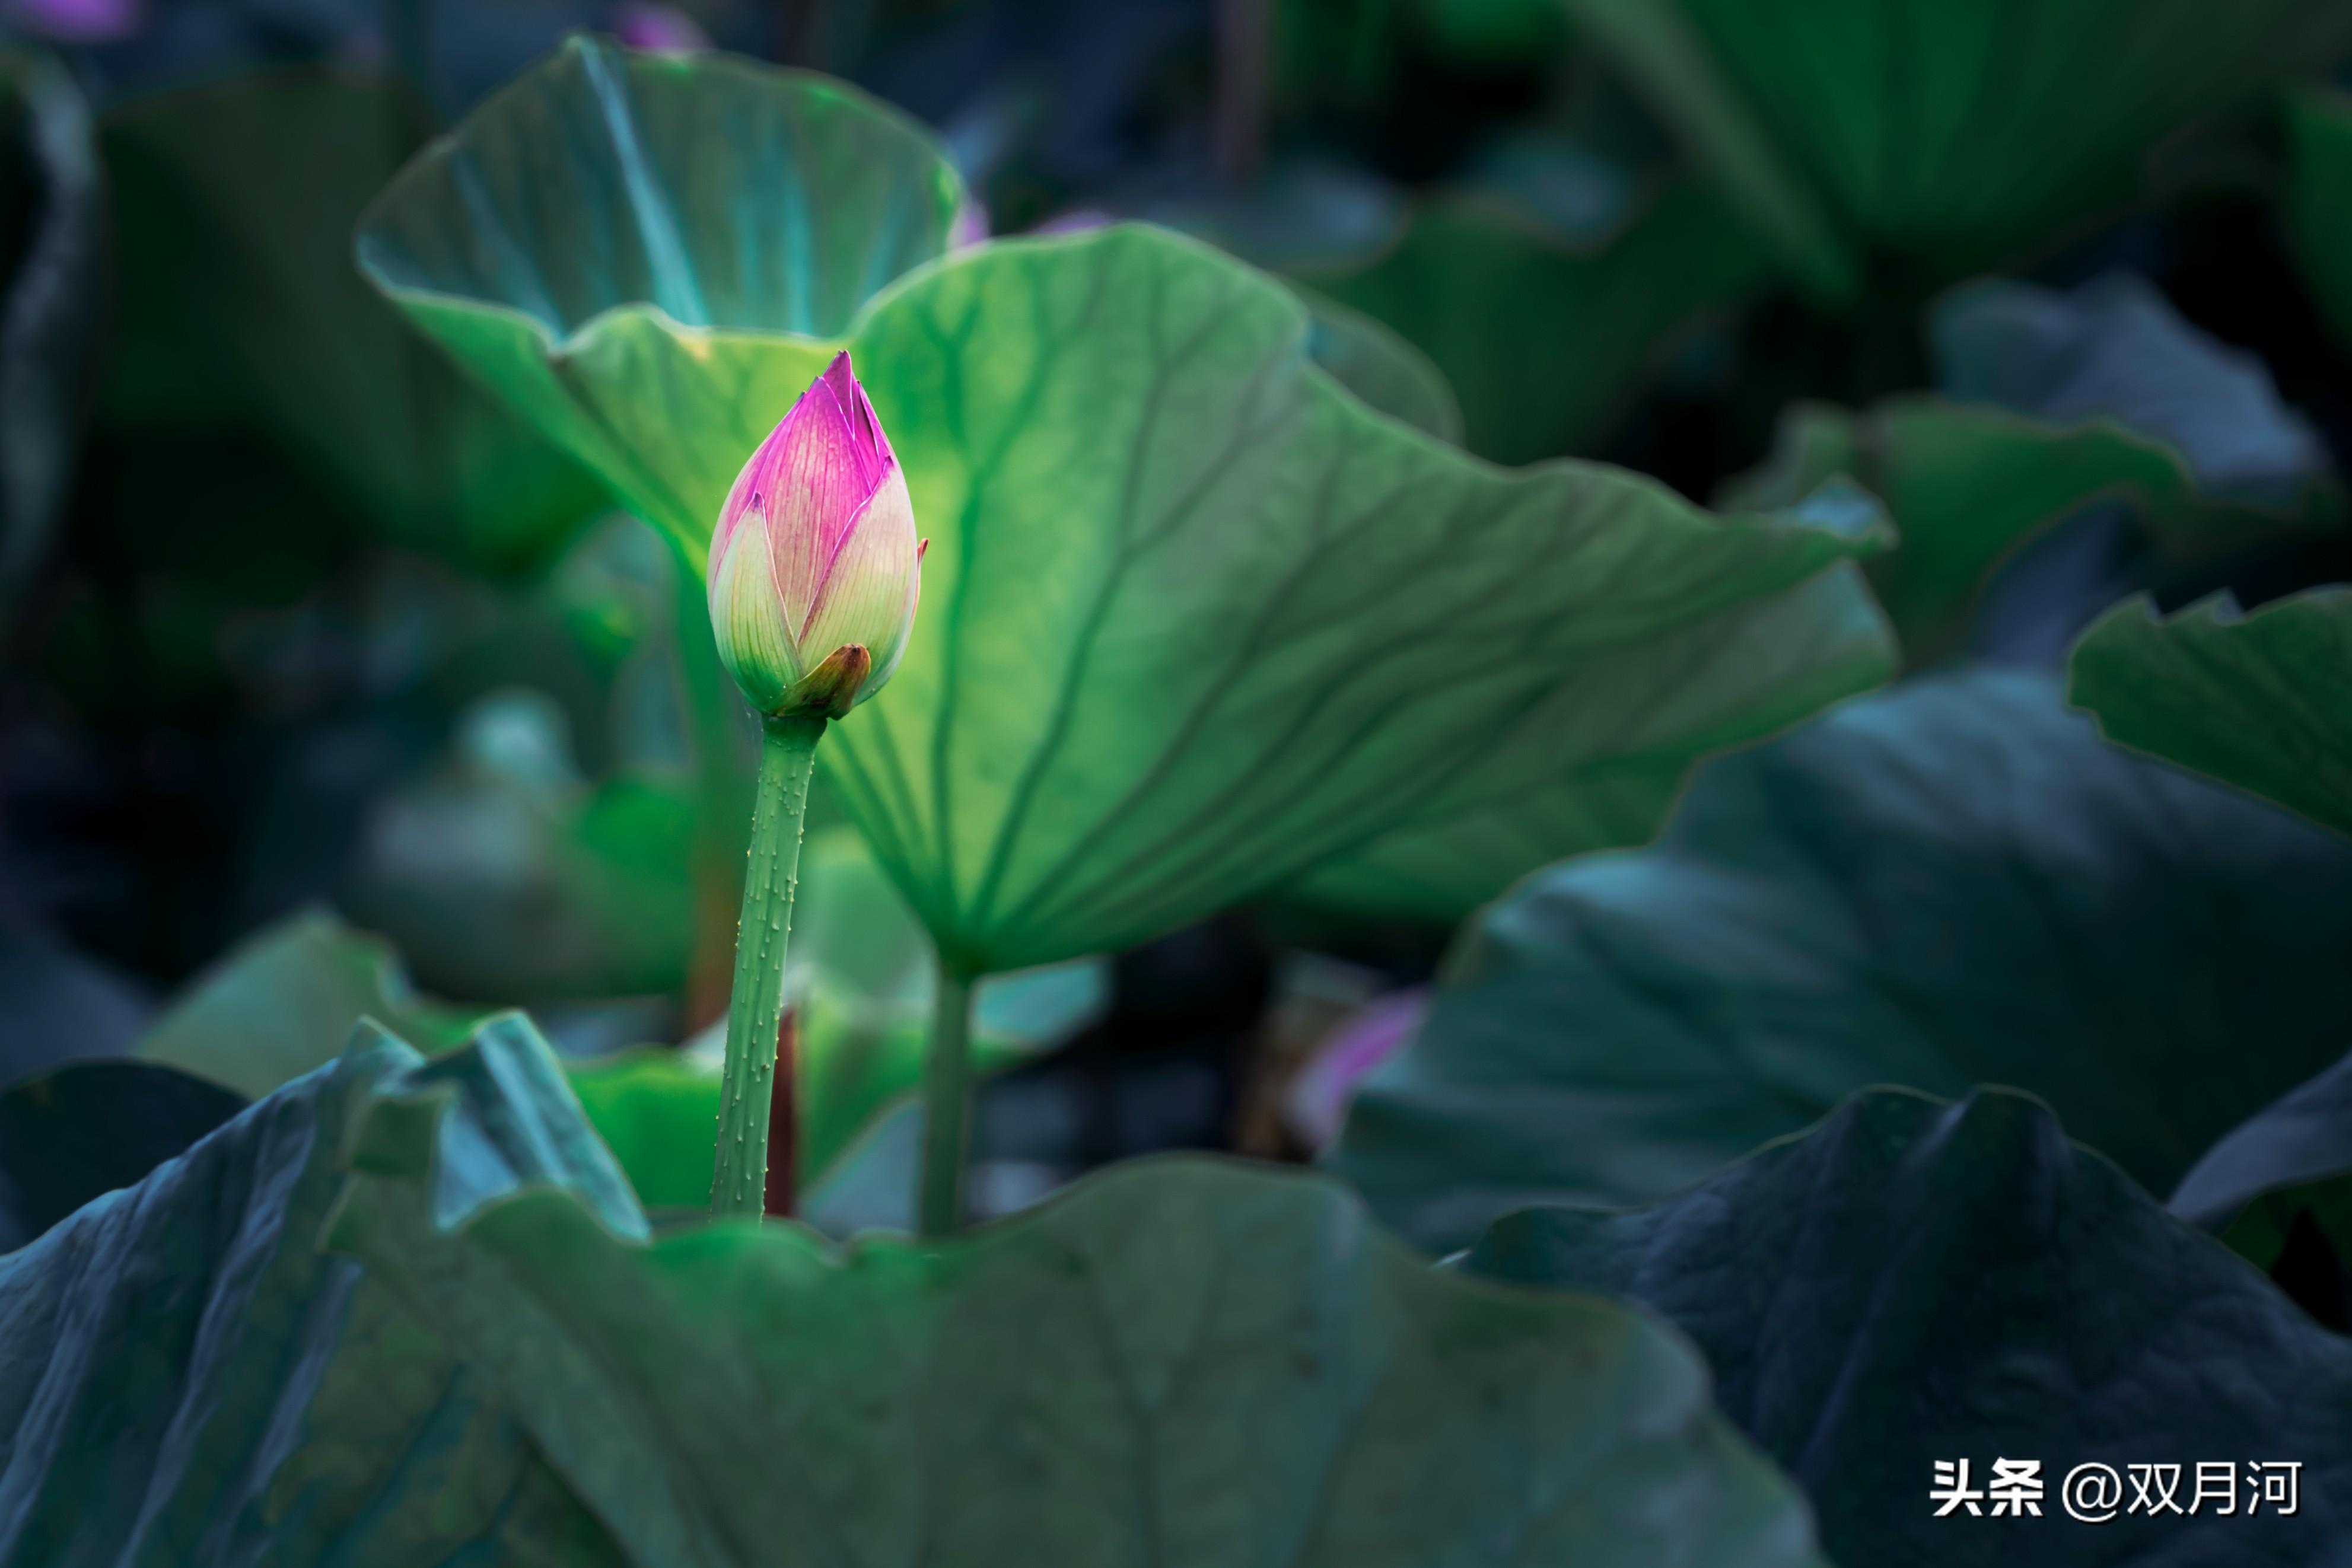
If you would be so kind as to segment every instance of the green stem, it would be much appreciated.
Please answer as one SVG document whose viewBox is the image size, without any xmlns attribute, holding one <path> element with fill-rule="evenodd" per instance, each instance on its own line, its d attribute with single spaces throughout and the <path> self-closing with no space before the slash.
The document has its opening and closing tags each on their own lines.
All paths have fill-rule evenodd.
<svg viewBox="0 0 2352 1568">
<path fill-rule="evenodd" d="M 823 718 L 785 718 L 765 722 L 726 1041 L 712 1202 L 718 1217 L 758 1216 L 763 1211 L 772 1090 L 783 1011 L 782 985 L 805 810 L 815 748 L 826 725 Z"/>
<path fill-rule="evenodd" d="M 923 1083 L 924 1136 L 920 1182 L 919 1233 L 928 1239 L 952 1235 L 962 1225 L 971 1098 L 970 1039 L 971 983 L 942 965 Z"/>
</svg>

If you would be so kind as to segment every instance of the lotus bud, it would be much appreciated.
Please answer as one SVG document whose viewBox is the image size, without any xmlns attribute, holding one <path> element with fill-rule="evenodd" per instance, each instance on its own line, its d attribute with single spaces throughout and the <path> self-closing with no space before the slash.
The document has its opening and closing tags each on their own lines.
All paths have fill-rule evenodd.
<svg viewBox="0 0 2352 1568">
<path fill-rule="evenodd" d="M 720 658 L 753 706 L 768 717 L 839 717 L 886 684 L 904 652 L 917 607 L 924 539 L 919 541 L 906 479 L 845 351 L 811 385 L 745 464 L 721 508 L 709 558 L 709 604 Z"/>
</svg>

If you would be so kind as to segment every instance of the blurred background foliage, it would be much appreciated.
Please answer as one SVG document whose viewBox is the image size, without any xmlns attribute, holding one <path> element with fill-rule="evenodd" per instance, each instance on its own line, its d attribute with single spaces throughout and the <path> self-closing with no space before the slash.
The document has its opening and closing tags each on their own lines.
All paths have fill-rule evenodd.
<svg viewBox="0 0 2352 1568">
<path fill-rule="evenodd" d="M 187 1008 L 235 1009 L 240 964 L 293 966 L 332 1014 L 399 1006 L 429 1023 L 520 1004 L 594 1074 L 684 1074 L 632 1104 L 703 1106 L 691 1068 L 612 1053 L 695 1040 L 724 1004 L 751 734 L 713 666 L 699 588 L 657 537 L 415 331 L 351 265 L 354 221 L 412 153 L 578 28 L 652 48 L 720 47 L 845 77 L 934 127 L 972 193 L 966 238 L 1142 217 L 1192 232 L 1288 280 L 1315 313 L 1318 358 L 1363 396 L 1503 465 L 1586 455 L 1650 472 L 1701 504 L 1787 507 L 1842 473 L 1884 500 L 1901 542 L 1867 567 L 1915 674 L 1966 658 L 2046 668 L 2110 605 L 2144 590 L 2168 610 L 2224 587 L 2250 605 L 2347 574 L 2340 474 L 2352 422 L 2352 109 L 2313 74 L 2346 42 L 2342 6 L 2261 0 L 2218 41 L 2190 18 L 2112 69 L 2099 52 L 2139 0 L 2088 4 L 2029 91 L 1975 92 L 2014 38 L 1965 7 L 1936 36 L 1892 37 L 1883 6 L 1817 6 L 1804 56 L 1752 0 L 709 0 L 668 5 L 513 0 L 5 0 L 0 106 L 0 980 L 12 1002 L 0 1081 L 107 1056 L 202 1063 Z M 1188 1145 L 1298 1157 L 1332 1137 L 1333 1115 L 1291 1092 L 1395 1028 L 1395 996 L 1429 980 L 1468 899 L 1304 892 L 1059 974 L 1013 977 L 980 1130 L 982 1207 L 1010 1207 L 1109 1157 Z M 845 1119 L 803 1176 L 824 1175 L 888 1099 L 856 1086 L 908 1041 L 929 972 L 919 935 L 850 835 L 809 894 L 812 921 L 882 922 L 891 940 L 812 945 L 803 1022 Z M 1908 49 L 1958 62 L 1874 141 L 1818 79 L 1879 73 Z M 1594 843 L 1647 840 L 1675 786 L 1640 779 Z M 1517 875 L 1543 860 L 1500 822 L 1475 847 Z M 352 927 L 383 938 L 385 975 L 351 989 Z M 881 1169 L 839 1212 L 887 1216 L 898 1176 Z M 343 1028 L 323 1019 L 284 1058 L 319 1060 Z M 904 954 L 912 980 L 853 972 L 870 951 Z"/>
</svg>

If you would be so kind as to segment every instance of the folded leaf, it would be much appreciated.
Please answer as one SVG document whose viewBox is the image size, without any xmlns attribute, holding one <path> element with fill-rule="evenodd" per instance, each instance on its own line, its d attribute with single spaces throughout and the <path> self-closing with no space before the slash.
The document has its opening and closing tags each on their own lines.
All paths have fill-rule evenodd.
<svg viewBox="0 0 2352 1568">
<path fill-rule="evenodd" d="M 348 1114 L 383 1080 L 418 1070 L 413 1051 L 366 1030 L 343 1060 L 289 1084 L 128 1189 L 100 1197 L 23 1249 L 0 1257 L 0 1563 L 31 1568 L 247 1563 L 299 1568 L 331 1561 L 373 1568 L 465 1560 L 470 1552 L 501 1563 L 618 1563 L 609 1542 L 469 1370 L 350 1261 L 323 1256 L 315 1245 L 343 1176 L 339 1164 Z M 545 1157 L 565 1142 L 512 1134 L 521 1123 L 509 1097 L 489 1119 L 451 1120 L 457 1174 L 565 1181 L 572 1173 Z M 430 1082 L 503 1081 L 512 1097 L 545 1093 L 544 1045 L 533 1056 L 492 1040 L 469 1063 L 499 1059 L 505 1071 L 442 1072 Z M 603 1184 L 583 1188 L 605 1201 L 618 1177 L 600 1148 L 573 1140 L 566 1152 L 604 1157 Z"/>
<path fill-rule="evenodd" d="M 597 471 L 632 507 L 686 544 L 697 572 L 725 490 L 745 458 L 831 356 L 819 340 L 845 332 L 860 305 L 902 273 L 945 253 L 962 188 L 937 142 L 914 121 L 844 83 L 714 54 L 687 57 L 632 52 L 580 36 L 499 92 L 397 176 L 362 219 L 357 250 L 362 271 L 524 417 Z M 583 337 L 592 321 L 635 305 L 674 327 L 764 329 L 800 345 L 772 384 L 718 386 L 691 367 L 633 384 L 625 411 L 597 406 L 596 389 L 633 371 Z"/>
</svg>

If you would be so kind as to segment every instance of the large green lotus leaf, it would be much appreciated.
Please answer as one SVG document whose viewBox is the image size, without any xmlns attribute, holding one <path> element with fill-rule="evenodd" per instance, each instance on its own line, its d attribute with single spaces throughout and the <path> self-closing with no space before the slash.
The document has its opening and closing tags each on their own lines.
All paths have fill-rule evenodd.
<svg viewBox="0 0 2352 1568">
<path fill-rule="evenodd" d="M 1296 274 L 1304 283 L 1385 323 L 1432 358 L 1460 400 L 1467 445 L 1492 460 L 1517 465 L 1594 449 L 1628 409 L 1639 382 L 1677 330 L 1710 311 L 1727 309 L 1767 280 L 1775 258 L 1713 188 L 1687 179 L 1611 202 L 1606 219 L 1570 228 L 1547 217 L 1505 187 L 1450 191 L 1417 204 L 1394 237 L 1375 255 L 1346 266 L 1320 265 Z"/>
<path fill-rule="evenodd" d="M 1433 1247 L 1459 1247 L 1497 1214 L 1533 1201 L 1642 1203 L 1682 1187 L 1766 1141 L 1798 1130 L 1859 1087 L 1889 1082 L 1958 1096 L 1980 1082 L 2012 1083 L 2047 1098 L 2080 1136 L 2163 1194 L 2230 1128 L 2340 1056 L 2352 990 L 2352 851 L 2279 811 L 2103 744 L 2041 672 L 1979 670 L 1925 679 L 1845 705 L 1779 742 L 1707 765 L 1654 848 L 1585 858 L 1528 879 L 1470 927 L 1416 1040 L 1374 1073 L 1354 1101 L 1336 1161 L 1389 1221 Z"/>
<path fill-rule="evenodd" d="M 2289 808 L 2340 833 L 2352 835 L 2352 588 L 2332 587 L 2305 592 L 2243 614 L 2227 595 L 2212 597 L 2163 620 L 2144 599 L 2119 606 L 2087 632 L 2072 654 L 2069 699 L 2095 715 L 2106 738 L 2207 774 Z"/>
<path fill-rule="evenodd" d="M 467 565 L 511 570 L 543 559 L 606 503 L 602 487 L 412 331 L 359 277 L 351 256 L 351 229 L 364 205 L 431 133 L 429 117 L 394 79 L 322 68 L 284 68 L 133 101 L 108 113 L 100 141 L 111 193 L 119 308 L 100 413 L 130 439 L 152 429 L 263 440 L 329 480 L 340 500 L 385 536 Z"/>
<path fill-rule="evenodd" d="M 2305 519 L 2286 507 L 2218 496 L 2202 489 L 2176 448 L 2108 418 L 2058 425 L 1999 408 L 1918 394 L 1895 397 L 1860 413 L 1822 403 L 1799 403 L 1784 413 L 1773 455 L 1765 465 L 1727 486 L 1717 501 L 1725 507 L 1760 507 L 1789 505 L 1833 476 L 1848 476 L 1885 500 L 1900 539 L 1896 549 L 1870 562 L 1866 570 L 1913 664 L 1924 664 L 1950 652 L 1964 632 L 1979 591 L 2002 561 L 2044 529 L 2101 501 L 2126 503 L 2159 545 L 2181 558 L 2207 554 L 2269 537 Z"/>
<path fill-rule="evenodd" d="M 1654 744 L 1648 719 L 1728 609 L 1783 594 L 1878 540 L 1773 517 L 1715 518 L 1637 476 L 1574 464 L 1502 473 L 1364 407 L 1307 361 L 1307 315 L 1288 290 L 1211 249 L 1161 231 L 1123 225 L 1069 239 L 982 246 L 940 264 L 877 300 L 849 340 L 930 537 L 922 614 L 890 687 L 826 737 L 828 775 L 953 966 L 973 972 L 1022 967 L 1127 945 L 1195 918 L 1394 830 L 1452 819 Z M 547 422 L 596 429 L 614 471 L 658 472 L 699 538 L 740 460 L 816 371 L 824 350 L 788 337 L 683 329 L 644 308 L 611 312 L 549 364 L 535 324 L 503 307 L 404 296 L 454 347 L 535 365 L 554 404 Z"/>
<path fill-rule="evenodd" d="M 630 507 L 684 543 L 698 571 L 722 496 L 745 457 L 814 378 L 862 303 L 904 272 L 945 253 L 962 187 L 934 139 L 912 120 L 840 81 L 712 54 L 687 57 L 627 52 L 576 37 L 554 57 L 501 90 L 398 175 L 362 220 L 358 247 L 362 269 L 516 410 L 597 472 Z M 706 364 L 696 333 L 671 338 L 672 356 L 639 350 L 634 316 L 611 335 L 583 330 L 625 307 L 646 307 L 676 327 L 755 329 L 781 336 L 756 375 L 736 363 Z"/>
<path fill-rule="evenodd" d="M 2340 343 L 2352 347 L 2352 96 L 2334 90 L 2295 95 L 2287 105 L 2286 122 L 2290 141 L 2290 172 L 2284 196 L 2285 216 L 2297 260 Z"/>
<path fill-rule="evenodd" d="M 2352 18 L 2332 0 L 2255 0 L 2223 11 L 2199 0 L 2055 0 L 2031 5 L 1986 5 L 1979 0 L 1570 0 L 1571 14 L 1640 88 L 1824 295 L 1852 296 L 1876 252 L 1932 284 L 2043 248 L 2135 197 L 2148 153 L 2186 122 L 2253 99 L 2273 83 L 2325 68 L 2352 30 Z"/>
<path fill-rule="evenodd" d="M 2168 1215 L 2112 1164 L 2067 1140 L 2055 1117 L 2028 1096 L 1989 1090 L 1955 1105 L 1906 1092 L 1858 1095 L 1820 1125 L 1665 1201 L 1624 1214 L 1559 1207 L 1517 1212 L 1490 1228 L 1465 1261 L 1479 1275 L 1627 1295 L 1672 1319 L 1707 1353 L 1727 1415 L 1804 1483 L 1819 1511 L 1824 1546 L 1840 1563 L 2042 1565 L 2248 1563 L 2320 1566 L 2336 1562 L 2352 1513 L 2352 1433 L 2341 1416 L 2352 1396 L 2352 1343 L 2319 1327 L 2248 1264 Z M 1937 1461 L 1965 1460 L 1981 1490 L 1998 1458 L 2039 1459 L 2044 1491 L 2037 1516 L 1938 1518 L 1927 1496 Z M 2106 1464 L 2122 1482 L 2109 1521 L 2095 1528 L 2067 1516 L 2060 1483 L 2078 1464 Z M 2180 1463 L 2179 1513 L 2133 1508 L 2129 1466 Z M 2247 1494 L 2247 1464 L 2300 1462 L 2295 1512 Z M 2199 1461 L 2228 1465 L 2240 1492 L 2226 1514 L 2210 1499 L 2191 1516 Z"/>
<path fill-rule="evenodd" d="M 1539 789 L 1444 823 L 1390 836 L 1357 853 L 1325 862 L 1280 895 L 1284 904 L 1356 921 L 1397 920 L 1431 927 L 1454 925 L 1502 893 L 1521 875 L 1574 855 L 1646 843 L 1659 832 L 1685 783 L 1691 763 L 1674 758 L 1647 765 L 1612 769 L 1560 788 Z"/>
<path fill-rule="evenodd" d="M 828 744 L 851 808 L 953 961 L 986 971 L 1138 941 L 1398 830 L 1443 823 L 1614 761 L 1639 763 L 1688 744 L 1695 710 L 1678 683 L 1720 643 L 1726 618 L 1777 601 L 1878 539 L 1783 517 L 1712 518 L 1628 474 L 1570 465 L 1503 475 L 1366 412 L 1303 362 L 1299 310 L 1286 292 L 1212 251 L 1141 228 L 986 251 L 940 268 L 877 307 L 856 338 L 868 363 L 888 368 L 883 420 L 896 431 L 934 545 L 926 565 L 926 610 L 890 690 Z"/>
<path fill-rule="evenodd" d="M 14 604 L 42 560 L 67 497 L 79 441 L 83 395 L 93 371 L 102 202 L 89 108 L 66 69 L 53 58 L 9 51 L 0 54 L 0 371 L 10 389 L 0 419 L 0 627 L 8 626 Z"/>
<path fill-rule="evenodd" d="M 1285 896 L 1328 911 L 1436 924 L 1458 922 L 1529 872 L 1573 855 L 1645 843 L 1657 833 L 1696 763 L 1707 754 L 1765 737 L 1832 703 L 1892 678 L 1897 659 L 1885 618 L 1857 570 L 1826 572 L 1787 594 L 1732 608 L 1686 634 L 1687 662 L 1678 676 L 1652 696 L 1645 716 L 1655 743 L 1604 760 L 1591 769 L 1441 822 L 1387 835 L 1357 852 L 1323 863 Z M 1838 493 L 1819 495 L 1801 514 L 1829 522 Z M 1875 527 L 1883 514 L 1848 502 L 1846 510 L 1864 527 Z M 1544 746 L 1549 737 L 1529 734 L 1524 744 Z"/>
<path fill-rule="evenodd" d="M 335 1058 L 361 1017 L 370 1017 L 428 1049 L 446 1048 L 463 1040 L 481 1014 L 446 1007 L 416 994 L 394 950 L 379 939 L 349 928 L 329 912 L 303 910 L 248 937 L 197 978 L 137 1044 L 138 1058 L 189 1072 L 257 1101 Z"/>
<path fill-rule="evenodd" d="M 608 1536 L 547 1468 L 477 1373 L 353 1263 L 321 1254 L 316 1243 L 343 1178 L 340 1161 L 349 1116 L 376 1085 L 396 1079 L 404 1093 L 458 1094 L 436 1172 L 436 1197 L 453 1214 L 488 1180 L 559 1182 L 616 1228 L 644 1230 L 608 1155 L 577 1129 L 542 1043 L 508 1030 L 436 1073 L 395 1040 L 364 1030 L 343 1059 L 285 1087 L 128 1189 L 100 1197 L 28 1245 L 0 1260 L 0 1563 L 31 1568 L 232 1563 L 299 1568 L 329 1562 L 379 1568 L 421 1563 L 619 1563 Z"/>
<path fill-rule="evenodd" d="M 1815 1562 L 1804 1505 L 1712 1413 L 1699 1361 L 1649 1321 L 1592 1296 L 1502 1290 L 1431 1270 L 1374 1228 L 1335 1184 L 1193 1158 L 1127 1167 L 1017 1218 L 940 1245 L 878 1238 L 843 1252 L 793 1224 L 710 1224 L 647 1244 L 618 1235 L 568 1193 L 525 1188 L 457 1223 L 434 1197 L 436 1105 L 397 1094 L 382 1100 L 356 1139 L 352 1178 L 328 1234 L 490 1373 L 562 1478 L 595 1509 L 635 1563 L 677 1568 L 739 1563 L 1237 1562 L 1417 1565 L 1467 1557 L 1537 1563 L 1790 1565 Z"/>
</svg>

